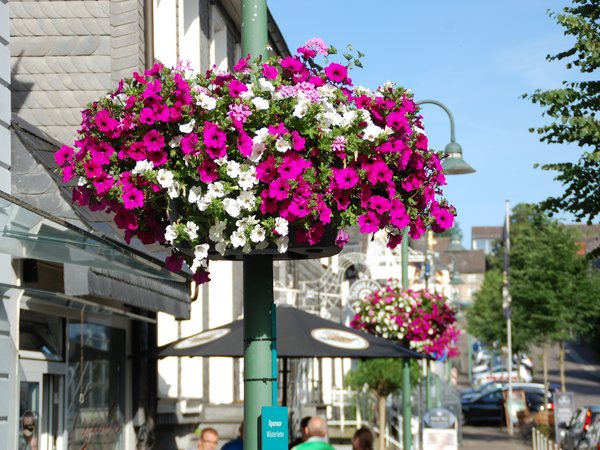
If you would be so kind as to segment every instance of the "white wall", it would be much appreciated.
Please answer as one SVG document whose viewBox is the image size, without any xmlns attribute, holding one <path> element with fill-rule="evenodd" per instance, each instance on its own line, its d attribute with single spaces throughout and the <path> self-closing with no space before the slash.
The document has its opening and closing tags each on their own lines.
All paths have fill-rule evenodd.
<svg viewBox="0 0 600 450">
<path fill-rule="evenodd" d="M 18 342 L 18 299 L 14 293 L 0 296 L 0 400 L 0 441 L 5 448 L 17 448 L 18 410 L 17 354 Z M 0 190 L 11 193 L 11 140 L 8 128 L 11 120 L 10 73 L 10 54 L 8 45 L 10 37 L 9 22 L 9 8 L 6 0 L 0 0 Z M 0 282 L 15 284 L 16 278 L 13 270 L 10 256 L 0 253 Z"/>
</svg>

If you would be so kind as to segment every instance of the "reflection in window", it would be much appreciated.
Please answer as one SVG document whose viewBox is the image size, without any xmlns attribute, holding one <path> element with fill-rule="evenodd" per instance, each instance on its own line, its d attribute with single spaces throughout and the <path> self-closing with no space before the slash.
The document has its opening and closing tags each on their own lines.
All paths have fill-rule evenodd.
<svg viewBox="0 0 600 450">
<path fill-rule="evenodd" d="M 125 399 L 125 331 L 97 324 L 71 322 L 68 326 L 67 334 L 69 342 L 67 383 L 68 388 L 67 423 L 69 438 L 69 449 L 91 448 L 116 450 L 124 448 L 123 432 Z"/>
<path fill-rule="evenodd" d="M 63 356 L 63 339 L 62 335 L 63 327 L 63 323 L 61 318 L 26 310 L 20 310 L 21 319 L 19 323 L 19 346 L 21 350 L 40 352 L 47 356 L 57 360 L 62 360 Z"/>
<path fill-rule="evenodd" d="M 39 433 L 37 424 L 39 415 L 39 384 L 35 382 L 20 382 L 20 417 L 19 442 L 19 450 L 37 450 L 38 446 L 38 435 Z"/>
</svg>

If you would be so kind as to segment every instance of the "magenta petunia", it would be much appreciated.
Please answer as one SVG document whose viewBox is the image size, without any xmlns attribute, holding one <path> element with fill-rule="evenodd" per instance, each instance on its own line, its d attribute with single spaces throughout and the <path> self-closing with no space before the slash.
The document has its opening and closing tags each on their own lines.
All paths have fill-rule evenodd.
<svg viewBox="0 0 600 450">
<path fill-rule="evenodd" d="M 343 248 L 347 243 L 348 242 L 350 237 L 348 233 L 343 229 L 339 229 L 337 234 L 336 236 L 335 243 L 337 247 Z"/>
<path fill-rule="evenodd" d="M 389 200 L 384 197 L 377 195 L 373 195 L 369 200 L 369 208 L 378 214 L 383 215 L 389 212 L 391 204 Z"/>
<path fill-rule="evenodd" d="M 271 65 L 267 64 L 263 64 L 262 73 L 265 78 L 269 80 L 274 80 L 278 77 L 278 72 L 277 68 Z"/>
<path fill-rule="evenodd" d="M 194 154 L 198 152 L 197 143 L 198 145 L 198 135 L 194 133 L 191 133 L 186 135 L 182 138 L 180 143 L 183 155 L 187 155 Z"/>
<path fill-rule="evenodd" d="M 165 267 L 169 270 L 176 272 L 180 271 L 183 265 L 184 261 L 184 260 L 181 256 L 174 254 L 173 254 L 165 258 Z"/>
<path fill-rule="evenodd" d="M 143 138 L 143 142 L 149 152 L 160 151 L 164 148 L 165 144 L 165 140 L 163 135 L 159 131 L 155 130 L 151 130 L 145 134 Z"/>
<path fill-rule="evenodd" d="M 252 154 L 253 142 L 249 135 L 244 132 L 245 131 L 240 131 L 237 141 L 238 150 L 242 156 L 248 157 Z"/>
<path fill-rule="evenodd" d="M 261 202 L 259 207 L 261 214 L 271 214 L 277 212 L 278 208 L 278 203 L 276 199 L 269 197 L 269 191 L 265 190 L 261 192 Z"/>
<path fill-rule="evenodd" d="M 144 201 L 145 197 L 142 190 L 138 189 L 131 185 L 123 185 L 123 191 L 122 198 L 123 204 L 126 209 L 140 208 L 144 206 Z"/>
<path fill-rule="evenodd" d="M 409 122 L 405 115 L 401 112 L 391 112 L 386 118 L 386 124 L 391 128 L 396 131 L 402 130 L 409 127 Z"/>
<path fill-rule="evenodd" d="M 241 93 L 248 91 L 248 86 L 247 88 L 246 84 L 241 82 L 236 79 L 234 79 L 229 82 L 228 87 L 229 93 L 231 97 L 235 98 L 239 97 Z"/>
<path fill-rule="evenodd" d="M 392 171 L 383 160 L 377 160 L 369 164 L 368 164 L 363 167 L 366 171 L 366 175 L 367 179 L 372 185 L 376 185 L 379 183 L 386 183 L 392 180 L 393 175 Z"/>
<path fill-rule="evenodd" d="M 234 66 L 234 71 L 239 72 L 244 72 L 248 70 L 249 68 L 248 63 L 250 59 L 250 54 L 249 54 L 245 57 L 240 59 Z"/>
<path fill-rule="evenodd" d="M 139 119 L 140 123 L 147 125 L 153 125 L 156 120 L 156 114 L 153 109 L 149 108 L 145 107 L 147 108 L 143 108 L 140 112 Z"/>
<path fill-rule="evenodd" d="M 368 213 L 362 215 L 358 217 L 358 223 L 360 228 L 360 232 L 365 234 L 374 233 L 379 230 L 379 218 L 375 214 L 371 212 L 366 212 Z"/>
<path fill-rule="evenodd" d="M 100 132 L 105 133 L 109 133 L 114 131 L 117 129 L 119 122 L 110 116 L 109 110 L 104 109 L 97 112 L 95 117 L 94 122 Z"/>
<path fill-rule="evenodd" d="M 135 230 L 139 227 L 137 217 L 133 212 L 122 207 L 119 207 L 116 211 L 115 215 L 114 220 L 119 229 L 124 229 Z"/>
<path fill-rule="evenodd" d="M 219 148 L 223 147 L 226 143 L 226 134 L 215 124 L 211 122 L 207 121 L 204 123 L 203 136 L 203 141 L 205 146 L 211 148 Z"/>
<path fill-rule="evenodd" d="M 74 157 L 74 149 L 71 147 L 66 145 L 62 145 L 58 151 L 54 155 L 55 161 L 58 166 L 62 167 L 69 163 L 73 161 Z"/>
<path fill-rule="evenodd" d="M 350 167 L 345 167 L 347 168 L 339 169 L 336 168 L 332 169 L 333 173 L 333 183 L 337 189 L 350 189 L 357 185 L 359 178 L 358 174 L 354 168 Z"/>
<path fill-rule="evenodd" d="M 269 155 L 269 157 L 263 161 L 258 164 L 256 168 L 256 175 L 258 179 L 264 183 L 268 183 L 272 181 L 277 173 L 275 166 L 276 161 L 273 155 Z"/>
<path fill-rule="evenodd" d="M 203 183 L 211 183 L 215 181 L 219 178 L 218 167 L 213 161 L 206 159 L 198 166 L 198 172 L 200 179 Z"/>
<path fill-rule="evenodd" d="M 347 77 L 348 73 L 347 67 L 340 64 L 334 63 L 330 63 L 324 70 L 325 74 L 329 80 L 335 83 L 340 83 L 345 81 Z"/>
<path fill-rule="evenodd" d="M 310 162 L 296 154 L 289 154 L 289 153 L 284 156 L 283 160 L 277 169 L 278 172 L 282 178 L 287 180 L 292 179 L 297 179 L 302 173 L 306 168 L 310 167 Z"/>
<path fill-rule="evenodd" d="M 270 183 L 268 189 L 270 197 L 279 200 L 284 200 L 288 198 L 289 194 L 289 185 L 288 181 L 282 178 L 278 178 Z"/>
</svg>

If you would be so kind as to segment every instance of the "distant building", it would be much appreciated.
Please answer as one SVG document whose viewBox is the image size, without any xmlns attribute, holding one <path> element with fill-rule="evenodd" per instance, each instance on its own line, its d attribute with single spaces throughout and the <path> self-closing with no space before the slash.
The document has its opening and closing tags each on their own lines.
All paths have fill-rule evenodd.
<svg viewBox="0 0 600 450">
<path fill-rule="evenodd" d="M 495 244 L 502 236 L 502 226 L 473 226 L 471 234 L 472 235 L 471 242 L 471 246 L 472 250 L 482 250 L 485 255 L 490 254 L 494 249 Z"/>
</svg>

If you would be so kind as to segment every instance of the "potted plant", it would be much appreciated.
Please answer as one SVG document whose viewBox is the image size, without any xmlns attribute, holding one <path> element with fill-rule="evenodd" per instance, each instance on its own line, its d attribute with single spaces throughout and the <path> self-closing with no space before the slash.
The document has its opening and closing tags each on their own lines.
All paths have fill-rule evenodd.
<svg viewBox="0 0 600 450">
<path fill-rule="evenodd" d="M 372 292 L 358 301 L 354 306 L 356 313 L 351 323 L 351 327 L 388 339 L 397 340 L 412 349 L 432 356 L 437 359 L 441 359 L 458 355 L 457 340 L 460 332 L 456 327 L 456 312 L 443 295 L 429 292 L 428 290 L 419 290 L 403 289 L 397 280 L 391 279 L 385 286 L 378 290 Z"/>
<path fill-rule="evenodd" d="M 341 248 L 348 240 L 347 228 L 357 225 L 364 234 L 385 230 L 390 248 L 401 242 L 401 230 L 408 226 L 412 237 L 417 239 L 429 225 L 441 231 L 452 226 L 454 210 L 440 195 L 445 181 L 438 153 L 429 149 L 418 108 L 408 90 L 388 82 L 375 91 L 353 85 L 348 73 L 350 65 L 360 65 L 360 61 L 347 53 L 345 65 L 331 60 L 336 50 L 313 38 L 293 56 L 251 60 L 243 58 L 230 73 L 213 69 L 197 75 L 181 65 L 171 70 L 158 63 L 143 75 L 136 73 L 120 82 L 116 89 L 84 109 L 79 139 L 71 146 L 62 146 L 54 155 L 65 182 L 76 180 L 72 198 L 76 204 L 111 214 L 128 241 L 135 236 L 146 244 L 159 242 L 172 250 L 165 265 L 179 271 L 185 261 L 199 283 L 209 280 L 207 266 L 209 257 L 235 258 L 242 254 L 267 252 L 291 257 L 290 246 L 305 246 L 304 257 L 328 239 Z"/>
</svg>

